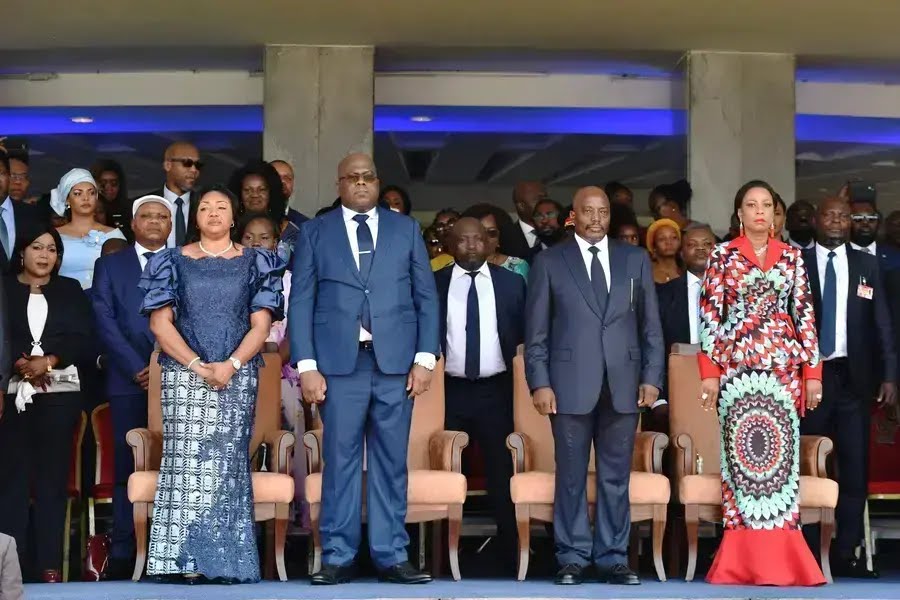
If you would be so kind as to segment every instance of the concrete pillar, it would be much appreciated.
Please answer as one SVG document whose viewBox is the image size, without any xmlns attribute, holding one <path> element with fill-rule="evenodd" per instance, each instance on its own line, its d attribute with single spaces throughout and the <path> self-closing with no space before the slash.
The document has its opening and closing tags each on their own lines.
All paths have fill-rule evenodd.
<svg viewBox="0 0 900 600">
<path fill-rule="evenodd" d="M 347 153 L 360 151 L 371 153 L 373 141 L 374 77 L 374 47 L 326 47 L 271 45 L 265 48 L 264 75 L 264 159 L 269 160 L 282 159 L 291 164 L 295 172 L 295 187 L 291 206 L 310 217 L 321 207 L 332 203 L 337 196 L 336 185 L 338 163 Z"/>
<path fill-rule="evenodd" d="M 708 223 L 720 234 L 727 231 L 737 189 L 750 179 L 763 179 L 770 183 L 789 205 L 795 198 L 795 60 L 794 55 L 693 51 L 687 55 L 688 158 L 688 177 L 694 191 L 690 218 Z"/>
</svg>

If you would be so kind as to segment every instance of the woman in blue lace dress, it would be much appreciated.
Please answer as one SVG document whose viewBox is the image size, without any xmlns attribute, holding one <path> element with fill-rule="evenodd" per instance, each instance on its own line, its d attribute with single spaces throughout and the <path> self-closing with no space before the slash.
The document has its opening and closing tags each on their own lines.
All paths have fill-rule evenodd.
<svg viewBox="0 0 900 600">
<path fill-rule="evenodd" d="M 161 346 L 163 451 L 151 529 L 147 574 L 177 580 L 202 578 L 224 582 L 258 582 L 259 566 L 255 537 L 249 454 L 257 392 L 260 353 L 273 321 L 283 319 L 282 275 L 286 264 L 272 251 L 242 247 L 231 242 L 230 235 L 238 205 L 236 197 L 224 187 L 208 189 L 191 209 L 189 222 L 195 224 L 194 241 L 181 248 L 167 249 L 151 257 L 140 283 L 145 295 L 141 310 L 150 316 L 150 325 Z"/>
</svg>

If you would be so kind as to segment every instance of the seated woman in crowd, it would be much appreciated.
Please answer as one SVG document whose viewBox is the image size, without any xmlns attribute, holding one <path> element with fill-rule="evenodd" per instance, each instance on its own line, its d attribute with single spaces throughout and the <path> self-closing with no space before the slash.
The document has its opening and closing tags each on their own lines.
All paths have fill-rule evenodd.
<svg viewBox="0 0 900 600">
<path fill-rule="evenodd" d="M 681 276 L 682 272 L 678 257 L 681 245 L 681 231 L 679 225 L 670 219 L 663 218 L 653 222 L 647 230 L 646 243 L 653 262 L 653 275 L 655 283 L 660 284 L 676 279 Z"/>
<path fill-rule="evenodd" d="M 388 185 L 381 190 L 379 198 L 379 204 L 399 213 L 409 216 L 411 212 L 411 200 L 407 191 L 402 187 L 395 185 Z"/>
<path fill-rule="evenodd" d="M 104 224 L 118 228 L 130 241 L 132 233 L 130 228 L 132 200 L 128 196 L 126 178 L 123 168 L 117 161 L 109 159 L 101 159 L 91 166 L 90 172 L 97 183 L 99 192 L 98 213 L 102 211 L 106 215 L 106 220 L 96 219 Z"/>
<path fill-rule="evenodd" d="M 431 226 L 433 228 L 438 240 L 440 239 L 441 251 L 431 258 L 430 264 L 433 271 L 437 271 L 454 263 L 454 258 L 446 251 L 447 246 L 446 237 L 455 223 L 460 217 L 459 213 L 453 209 L 443 209 L 437 213 Z"/>
<path fill-rule="evenodd" d="M 41 226 L 28 231 L 17 240 L 15 274 L 5 282 L 10 339 L 13 373 L 0 416 L 0 530 L 14 536 L 23 565 L 26 557 L 35 556 L 34 575 L 46 582 L 59 582 L 63 560 L 63 537 L 73 436 L 81 413 L 81 396 L 78 369 L 73 365 L 93 357 L 92 308 L 77 281 L 58 275 L 65 251 L 59 233 L 51 227 Z M 35 541 L 32 547 L 27 538 L 29 529 L 33 530 Z"/>
<path fill-rule="evenodd" d="M 259 581 L 259 567 L 253 513 L 249 450 L 257 395 L 260 354 L 273 322 L 283 319 L 282 279 L 285 262 L 273 252 L 236 245 L 230 238 L 239 206 L 238 200 L 227 188 L 215 186 L 201 194 L 197 203 L 191 205 L 187 246 L 159 251 L 149 261 L 139 284 L 145 295 L 140 311 L 150 316 L 150 326 L 161 347 L 162 456 L 150 535 L 147 574 L 169 580 L 247 582 Z"/>
<path fill-rule="evenodd" d="M 251 161 L 235 172 L 230 179 L 228 188 L 240 200 L 238 218 L 247 213 L 266 213 L 279 225 L 276 253 L 290 265 L 294 243 L 300 228 L 286 218 L 287 199 L 284 194 L 284 189 L 277 171 L 270 164 L 263 161 Z"/>
<path fill-rule="evenodd" d="M 301 401 L 299 374 L 291 363 L 287 324 L 287 316 L 282 320 L 273 322 L 269 336 L 265 342 L 276 344 L 282 363 L 282 408 L 285 420 L 297 440 L 302 440 L 306 429 L 306 412 Z M 237 227 L 238 238 L 243 246 L 274 251 L 278 238 L 278 224 L 265 213 L 246 213 Z M 293 461 L 292 466 L 295 483 L 294 522 L 305 528 L 309 528 L 309 513 L 305 498 L 306 461 L 302 457 Z M 290 273 L 285 273 L 282 281 L 285 304 L 289 301 L 291 277 Z"/>
<path fill-rule="evenodd" d="M 635 246 L 640 246 L 640 229 L 634 212 L 630 205 L 619 202 L 611 202 L 610 207 L 610 218 L 609 233 L 611 237 L 625 243 Z"/>
<path fill-rule="evenodd" d="M 101 254 L 103 244 L 109 239 L 125 237 L 120 230 L 97 222 L 95 215 L 98 199 L 98 189 L 95 181 L 89 172 L 83 169 L 72 169 L 62 177 L 51 200 L 51 206 L 58 216 L 68 216 L 68 222 L 57 228 L 65 248 L 60 271 L 60 275 L 77 280 L 83 289 L 89 289 L 92 285 L 94 264 Z"/>
<path fill-rule="evenodd" d="M 505 244 L 509 240 L 515 225 L 508 214 L 496 206 L 486 203 L 473 205 L 463 213 L 463 217 L 472 217 L 478 219 L 486 230 L 487 234 L 486 241 L 487 258 L 488 262 L 519 274 L 527 280 L 529 269 L 528 263 L 521 258 L 510 256 L 504 252 Z"/>
</svg>

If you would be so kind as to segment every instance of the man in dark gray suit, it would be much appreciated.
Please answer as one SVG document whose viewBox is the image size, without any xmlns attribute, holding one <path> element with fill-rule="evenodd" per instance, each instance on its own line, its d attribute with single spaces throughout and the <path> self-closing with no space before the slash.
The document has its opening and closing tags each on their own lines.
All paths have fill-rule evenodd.
<svg viewBox="0 0 900 600">
<path fill-rule="evenodd" d="M 526 311 L 526 375 L 537 411 L 550 417 L 555 443 L 556 470 L 554 529 L 558 565 L 556 584 L 581 584 L 585 568 L 594 563 L 599 581 L 617 584 L 640 584 L 638 576 L 625 565 L 630 526 L 629 482 L 634 441 L 640 407 L 650 407 L 658 396 L 664 373 L 664 344 L 650 262 L 646 251 L 608 239 L 610 203 L 602 189 L 590 186 L 577 191 L 574 200 L 575 236 L 537 255 L 530 274 Z M 597 478 L 596 515 L 593 536 L 590 527 L 585 489 L 592 441 L 595 449 Z"/>
</svg>

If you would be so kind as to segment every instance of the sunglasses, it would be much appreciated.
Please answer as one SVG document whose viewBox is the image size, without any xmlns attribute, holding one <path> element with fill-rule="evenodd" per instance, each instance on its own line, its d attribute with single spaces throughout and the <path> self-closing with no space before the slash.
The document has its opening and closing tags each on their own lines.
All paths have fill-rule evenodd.
<svg viewBox="0 0 900 600">
<path fill-rule="evenodd" d="M 352 184 L 358 183 L 360 179 L 367 184 L 374 184 L 378 179 L 376 174 L 371 172 L 367 172 L 360 174 L 350 174 L 340 177 L 339 181 Z"/>
<path fill-rule="evenodd" d="M 879 216 L 875 214 L 855 214 L 851 216 L 851 217 L 854 222 L 861 223 L 866 222 L 871 223 L 875 223 L 879 221 Z"/>
<path fill-rule="evenodd" d="M 204 162 L 198 159 L 197 160 L 190 158 L 171 158 L 167 160 L 170 162 L 177 162 L 181 164 L 184 168 L 189 169 L 193 167 L 196 167 L 198 171 L 203 169 L 204 165 Z"/>
</svg>

